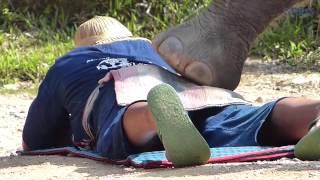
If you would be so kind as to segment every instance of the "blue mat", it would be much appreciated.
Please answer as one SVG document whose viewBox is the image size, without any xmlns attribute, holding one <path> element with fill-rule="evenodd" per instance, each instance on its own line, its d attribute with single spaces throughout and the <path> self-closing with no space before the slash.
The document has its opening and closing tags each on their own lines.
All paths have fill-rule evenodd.
<svg viewBox="0 0 320 180">
<path fill-rule="evenodd" d="M 150 168 L 171 167 L 173 166 L 171 162 L 167 160 L 165 155 L 165 151 L 159 151 L 147 152 L 139 154 L 130 155 L 126 159 L 122 160 L 111 160 L 98 154 L 97 152 L 78 148 L 76 147 L 62 147 L 64 148 L 45 149 L 41 150 L 29 151 L 20 151 L 16 153 L 23 155 L 66 155 L 70 154 L 77 157 L 81 157 L 110 163 L 136 167 L 141 168 Z M 291 158 L 294 157 L 293 150 L 294 152 L 294 146 L 271 147 L 253 146 L 247 146 L 243 147 L 225 147 L 211 148 L 211 157 L 207 163 L 218 163 L 241 162 L 245 162 L 263 160 L 273 160 L 278 159 L 283 157 L 287 157 Z"/>
</svg>

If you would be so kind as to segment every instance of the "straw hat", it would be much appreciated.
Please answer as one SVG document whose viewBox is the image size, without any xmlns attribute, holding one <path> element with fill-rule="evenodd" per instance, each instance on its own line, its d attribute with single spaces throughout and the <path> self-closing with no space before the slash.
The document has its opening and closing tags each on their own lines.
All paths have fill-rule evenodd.
<svg viewBox="0 0 320 180">
<path fill-rule="evenodd" d="M 104 16 L 97 16 L 80 25 L 77 30 L 75 36 L 75 43 L 76 47 L 91 45 L 110 43 L 119 40 L 130 38 L 132 37 L 132 33 L 123 25 L 120 22 L 113 18 Z"/>
</svg>

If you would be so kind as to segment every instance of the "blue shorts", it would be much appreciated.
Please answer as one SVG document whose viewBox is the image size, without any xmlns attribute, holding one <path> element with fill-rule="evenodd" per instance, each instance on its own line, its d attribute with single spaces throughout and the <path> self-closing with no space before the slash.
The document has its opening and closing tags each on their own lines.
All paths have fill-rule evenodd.
<svg viewBox="0 0 320 180">
<path fill-rule="evenodd" d="M 223 107 L 213 107 L 201 110 L 193 111 L 189 111 L 189 116 L 199 131 L 207 141 L 210 147 L 242 146 L 253 146 L 260 145 L 258 135 L 263 124 L 268 118 L 277 101 L 274 101 L 259 107 L 250 105 L 231 105 Z M 104 156 L 114 160 L 120 160 L 124 159 L 131 154 L 140 153 L 145 151 L 158 150 L 163 150 L 163 147 L 159 139 L 156 136 L 149 146 L 143 149 L 136 147 L 129 142 L 123 127 L 123 117 L 128 107 L 119 106 L 117 105 L 114 92 L 111 93 L 108 93 L 107 98 L 104 98 L 104 102 L 108 102 L 109 108 L 107 108 L 106 117 L 103 122 L 98 126 L 101 126 L 96 134 L 97 138 L 96 149 L 97 152 Z M 114 87 L 111 85 L 110 90 Z"/>
<path fill-rule="evenodd" d="M 263 145 L 260 139 L 259 133 L 261 128 L 266 120 L 268 120 L 275 105 L 279 100 L 267 103 L 262 106 L 244 105 L 231 105 L 224 107 L 217 108 L 219 107 L 205 109 L 192 112 L 189 112 L 189 115 L 192 120 L 194 124 L 202 135 L 206 140 L 210 147 L 225 147 L 248 146 L 254 146 Z"/>
</svg>

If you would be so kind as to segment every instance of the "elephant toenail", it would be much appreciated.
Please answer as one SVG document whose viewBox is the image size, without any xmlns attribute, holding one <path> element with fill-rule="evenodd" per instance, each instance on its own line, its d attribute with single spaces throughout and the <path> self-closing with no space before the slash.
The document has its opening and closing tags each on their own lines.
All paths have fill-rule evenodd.
<svg viewBox="0 0 320 180">
<path fill-rule="evenodd" d="M 159 50 L 159 52 L 163 55 L 169 53 L 182 53 L 183 49 L 183 47 L 182 43 L 178 38 L 174 37 L 170 37 L 168 38 L 162 42 L 158 50 Z"/>
</svg>

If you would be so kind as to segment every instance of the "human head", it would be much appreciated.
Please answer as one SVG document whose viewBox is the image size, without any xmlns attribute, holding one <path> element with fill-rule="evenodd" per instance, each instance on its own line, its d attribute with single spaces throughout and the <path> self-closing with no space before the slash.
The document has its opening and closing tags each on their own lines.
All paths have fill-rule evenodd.
<svg viewBox="0 0 320 180">
<path fill-rule="evenodd" d="M 122 24 L 117 20 L 113 18 L 105 16 L 96 16 L 83 23 L 78 27 L 76 32 L 74 42 L 75 40 L 75 45 L 76 47 L 92 45 L 110 43 L 118 40 L 125 39 L 132 37 L 132 33 Z"/>
</svg>

